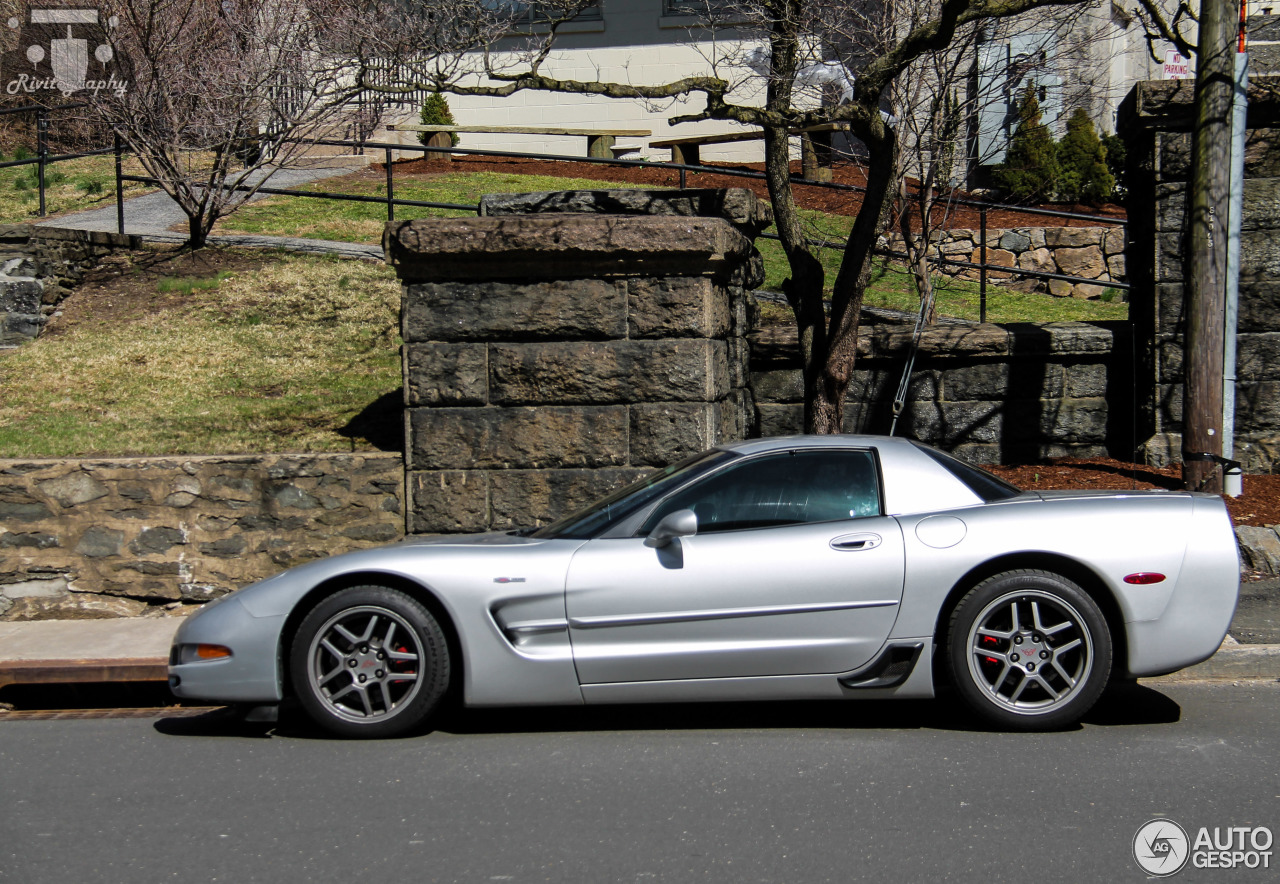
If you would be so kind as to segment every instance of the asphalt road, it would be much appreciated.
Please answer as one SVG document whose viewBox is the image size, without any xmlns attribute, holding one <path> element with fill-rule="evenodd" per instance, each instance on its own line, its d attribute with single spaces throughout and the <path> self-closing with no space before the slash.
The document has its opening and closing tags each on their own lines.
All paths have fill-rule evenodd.
<svg viewBox="0 0 1280 884">
<path fill-rule="evenodd" d="M 1137 828 L 1154 817 L 1169 817 L 1195 834 L 1198 827 L 1263 826 L 1280 835 L 1280 685 L 1165 685 L 1109 696 L 1080 729 L 1048 735 L 996 734 L 975 729 L 949 702 L 717 705 L 455 712 L 435 733 L 405 740 L 358 743 L 323 740 L 303 730 L 237 724 L 226 718 L 0 722 L 0 881 L 9 882 L 424 882 L 568 882 L 1142 881 L 1130 849 Z M 1270 871 L 1185 869 L 1174 881 L 1276 881 L 1275 863 Z"/>
</svg>

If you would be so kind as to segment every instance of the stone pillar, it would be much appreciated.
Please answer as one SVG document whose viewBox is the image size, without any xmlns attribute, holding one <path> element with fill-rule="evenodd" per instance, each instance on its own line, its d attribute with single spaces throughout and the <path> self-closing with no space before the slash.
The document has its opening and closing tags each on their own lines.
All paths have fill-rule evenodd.
<svg viewBox="0 0 1280 884">
<path fill-rule="evenodd" d="M 408 533 L 443 533 L 500 530 L 544 523 L 653 470 L 723 441 L 744 438 L 751 409 L 746 388 L 747 287 L 759 284 L 763 268 L 751 240 L 770 222 L 769 211 L 747 191 L 610 191 L 530 194 L 485 198 L 480 218 L 418 220 L 388 224 L 383 248 L 404 283 L 402 304 Z"/>
<path fill-rule="evenodd" d="M 1135 439 L 1151 462 L 1160 465 L 1180 460 L 1184 366 L 1186 358 L 1221 358 L 1221 354 L 1185 354 L 1183 346 L 1188 225 L 1186 211 L 1191 155 L 1193 81 L 1150 81 L 1137 84 L 1120 107 L 1119 130 L 1126 140 L 1130 241 L 1126 261 L 1132 286 L 1130 308 L 1138 357 L 1135 387 L 1139 430 Z M 1280 278 L 1280 102 L 1276 95 L 1277 77 L 1257 77 L 1250 80 L 1240 283 L 1238 370 L 1235 421 L 1236 455 L 1249 471 L 1273 472 L 1280 466 Z"/>
</svg>

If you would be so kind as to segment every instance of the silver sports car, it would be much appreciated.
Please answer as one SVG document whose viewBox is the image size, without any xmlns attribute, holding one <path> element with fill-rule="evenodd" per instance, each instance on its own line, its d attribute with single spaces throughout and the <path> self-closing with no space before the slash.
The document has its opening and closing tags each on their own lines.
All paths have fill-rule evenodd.
<svg viewBox="0 0 1280 884">
<path fill-rule="evenodd" d="M 766 439 L 721 446 L 668 468 L 545 527 L 495 534 L 414 538 L 297 567 L 208 605 L 185 622 L 176 635 L 169 668 L 171 688 L 180 697 L 259 706 L 295 698 L 315 722 L 337 735 L 380 738 L 422 727 L 451 690 L 468 706 L 817 698 L 930 697 L 939 678 L 949 680 L 973 710 L 1002 728 L 1056 729 L 1074 722 L 1092 706 L 1111 679 L 1164 674 L 1207 659 L 1218 647 L 1234 614 L 1239 584 L 1238 551 L 1223 500 L 1210 495 L 1158 492 L 1024 492 L 941 452 L 898 437 L 825 436 Z"/>
</svg>

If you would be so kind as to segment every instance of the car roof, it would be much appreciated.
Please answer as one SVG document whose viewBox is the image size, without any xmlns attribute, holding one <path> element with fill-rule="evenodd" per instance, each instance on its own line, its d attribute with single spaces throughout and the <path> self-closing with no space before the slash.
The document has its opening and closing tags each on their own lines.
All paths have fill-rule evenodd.
<svg viewBox="0 0 1280 884">
<path fill-rule="evenodd" d="M 774 437 L 769 437 L 721 444 L 718 448 L 742 454 L 754 454 L 803 448 L 883 448 L 897 446 L 905 447 L 915 445 L 912 441 L 904 438 L 879 435 L 844 434 L 816 435 L 811 434 Z"/>
</svg>

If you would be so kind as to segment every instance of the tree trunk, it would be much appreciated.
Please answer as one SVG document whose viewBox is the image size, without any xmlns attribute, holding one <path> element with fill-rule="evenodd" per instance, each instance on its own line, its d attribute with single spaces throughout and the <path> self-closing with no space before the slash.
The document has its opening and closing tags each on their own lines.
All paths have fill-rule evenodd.
<svg viewBox="0 0 1280 884">
<path fill-rule="evenodd" d="M 186 245 L 193 251 L 203 248 L 207 245 L 207 238 L 208 232 L 206 229 L 203 218 L 195 215 L 188 215 L 189 238 Z"/>
<path fill-rule="evenodd" d="M 843 410 L 856 362 L 861 307 L 869 280 L 876 241 L 888 226 L 890 203 L 888 196 L 893 181 L 894 133 L 883 127 L 877 137 L 863 138 L 869 153 L 867 189 L 848 240 L 833 290 L 831 310 L 826 337 L 827 351 L 812 397 L 806 404 L 806 431 L 816 433 L 843 433 Z"/>
</svg>

